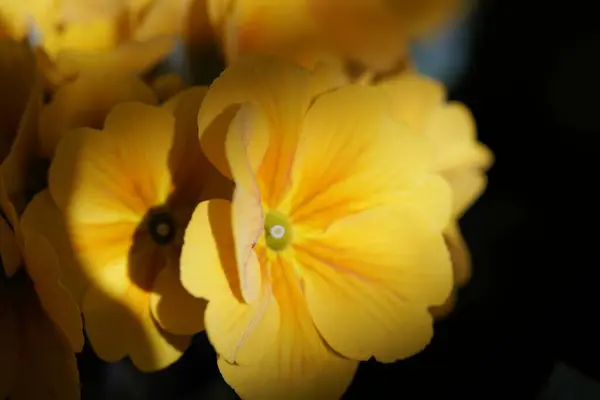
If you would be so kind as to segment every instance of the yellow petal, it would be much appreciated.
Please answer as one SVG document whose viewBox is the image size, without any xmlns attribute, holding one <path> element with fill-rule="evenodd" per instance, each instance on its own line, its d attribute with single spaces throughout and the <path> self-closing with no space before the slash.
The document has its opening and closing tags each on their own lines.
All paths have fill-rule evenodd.
<svg viewBox="0 0 600 400">
<path fill-rule="evenodd" d="M 182 286 L 179 276 L 179 271 L 175 266 L 169 265 L 160 272 L 155 281 L 152 289 L 152 293 L 150 298 L 151 304 L 152 315 L 162 328 L 168 332 L 179 335 L 192 335 L 204 330 L 204 315 L 206 307 L 206 301 L 191 296 Z"/>
<path fill-rule="evenodd" d="M 234 207 L 231 202 L 217 199 L 200 203 L 194 212 L 186 230 L 180 263 L 181 267 L 181 277 L 184 287 L 194 296 L 212 300 L 228 290 L 241 301 L 245 300 L 249 302 L 254 301 L 260 292 L 260 267 L 256 254 L 251 250 L 252 242 L 248 243 L 234 238 L 235 232 L 233 223 Z M 239 268 L 237 254 L 242 250 L 236 250 L 237 243 L 247 245 L 249 252 L 244 254 L 246 263 Z M 238 204 L 239 213 L 246 209 Z M 245 203 L 244 198 L 237 202 Z M 244 233 L 242 228 L 236 230 Z"/>
<path fill-rule="evenodd" d="M 21 118 L 29 99 L 32 87 L 35 81 L 35 59 L 31 50 L 27 43 L 21 42 L 17 42 L 6 39 L 0 40 L 0 85 L 4 93 L 0 98 L 0 163 L 5 159 L 9 152 L 18 130 Z"/>
<path fill-rule="evenodd" d="M 156 65 L 170 53 L 174 46 L 174 39 L 170 36 L 163 36 L 144 42 L 130 42 L 119 46 L 111 51 L 105 52 L 62 51 L 52 59 L 40 49 L 36 51 L 47 82 L 52 88 L 56 88 L 66 81 L 75 78 L 82 70 L 100 70 L 129 72 L 139 74 L 144 73 Z"/>
<path fill-rule="evenodd" d="M 307 114 L 298 148 L 295 156 L 290 179 L 294 184 L 290 193 L 289 214 L 294 224 L 307 224 L 323 228 L 338 218 L 361 211 L 373 206 L 398 199 L 410 197 L 416 185 L 428 186 L 423 179 L 427 171 L 431 170 L 432 155 L 426 139 L 409 131 L 390 117 L 387 98 L 380 90 L 370 87 L 348 86 L 319 97 Z M 443 227 L 448 221 L 450 208 L 449 199 L 441 183 L 433 183 L 433 192 L 440 197 L 429 196 L 434 203 L 423 203 L 424 211 L 430 215 L 433 222 Z"/>
<path fill-rule="evenodd" d="M 315 325 L 327 343 L 336 351 L 349 358 L 357 360 L 367 360 L 372 356 L 383 362 L 391 362 L 409 357 L 421 351 L 429 342 L 433 334 L 432 321 L 428 311 L 429 306 L 442 304 L 448 297 L 452 289 L 452 269 L 447 251 L 440 231 L 432 227 L 427 217 L 408 207 L 393 205 L 374 209 L 349 216 L 333 224 L 324 232 L 297 238 L 295 242 L 297 260 L 302 267 L 304 293 Z"/>
<path fill-rule="evenodd" d="M 244 302 L 241 292 L 238 270 L 235 255 L 231 222 L 231 202 L 223 200 L 212 200 L 199 204 L 187 228 L 180 263 L 182 284 L 192 294 L 209 300 L 205 316 L 205 323 L 208 336 L 216 350 L 231 362 L 247 363 L 260 357 L 261 352 L 277 330 L 278 322 L 277 307 L 266 285 L 262 285 L 262 290 L 254 301 L 249 304 Z"/>
<path fill-rule="evenodd" d="M 26 268 L 28 275 L 33 282 L 41 304 L 48 316 L 65 335 L 71 345 L 74 352 L 78 352 L 82 350 L 84 342 L 81 314 L 73 296 L 60 281 L 58 261 L 53 249 L 48 241 L 42 236 L 34 232 L 26 230 L 24 231 L 25 245 L 24 251 L 26 260 Z"/>
<path fill-rule="evenodd" d="M 171 98 L 179 93 L 185 89 L 186 84 L 181 76 L 177 74 L 165 74 L 159 76 L 153 80 L 152 84 L 152 88 L 156 93 L 160 102 L 163 102 Z"/>
<path fill-rule="evenodd" d="M 222 357 L 218 363 L 220 371 L 227 383 L 233 387 L 243 399 L 329 399 L 340 398 L 349 385 L 358 366 L 358 362 L 345 359 L 333 352 L 323 341 L 316 330 L 304 301 L 299 282 L 294 278 L 290 263 L 280 261 L 272 268 L 274 293 L 281 315 L 279 329 L 274 336 L 275 341 L 263 347 L 262 358 L 257 362 L 245 365 L 233 365 Z M 270 339 L 270 336 L 263 336 L 263 341 Z"/>
<path fill-rule="evenodd" d="M 104 131 L 82 128 L 68 132 L 60 142 L 49 173 L 49 190 L 54 200 L 69 222 L 90 223 L 119 223 L 126 222 L 139 223 L 149 209 L 165 202 L 171 190 L 171 177 L 169 169 L 169 153 L 172 146 L 176 120 L 167 111 L 139 103 L 122 103 L 113 109 L 107 118 Z"/>
<path fill-rule="evenodd" d="M 190 4 L 190 0 L 180 0 L 176 1 L 170 0 L 154 0 L 145 11 L 145 15 L 141 22 L 137 27 L 133 38 L 139 41 L 143 41 L 152 39 L 156 37 L 180 34 L 182 31 L 185 13 Z"/>
<path fill-rule="evenodd" d="M 487 176 L 481 169 L 473 168 L 459 168 L 452 170 L 444 171 L 442 175 L 451 186 L 453 195 L 453 214 L 456 218 L 460 218 L 477 199 L 481 196 L 487 185 Z"/>
<path fill-rule="evenodd" d="M 178 336 L 166 333 L 158 327 L 151 316 L 150 307 L 150 294 L 131 283 L 126 260 L 113 264 L 102 271 L 102 275 L 97 277 L 98 285 L 90 287 L 85 296 L 82 307 L 85 320 L 85 329 L 89 340 L 96 354 L 106 362 L 115 362 L 128 355 L 135 366 L 143 372 L 150 372 L 165 368 L 177 360 L 189 345 L 190 336 Z"/>
<path fill-rule="evenodd" d="M 137 101 L 148 104 L 157 104 L 158 101 L 151 88 L 135 75 L 126 73 L 115 73 L 103 71 L 87 71 L 78 76 L 76 80 L 61 87 L 54 95 L 51 102 L 43 108 L 40 115 L 39 128 L 40 141 L 44 155 L 49 158 L 53 156 L 56 147 L 63 134 L 71 129 L 82 127 L 102 129 L 106 118 L 113 107 L 120 103 L 130 101 Z"/>
<path fill-rule="evenodd" d="M 58 271 L 61 283 L 70 291 L 75 299 L 77 304 L 81 304 L 82 297 L 87 285 L 87 280 L 84 272 L 76 260 L 73 250 L 72 244 L 67 232 L 64 218 L 53 201 L 48 190 L 44 190 L 35 196 L 28 205 L 21 218 L 21 224 L 23 231 L 33 231 L 45 236 L 45 239 L 49 241 L 55 251 L 58 262 Z"/>
<path fill-rule="evenodd" d="M 445 318 L 451 314 L 454 310 L 456 305 L 457 299 L 457 290 L 454 290 L 450 295 L 444 304 L 439 306 L 431 307 L 430 310 L 432 317 L 437 321 L 441 320 Z"/>
<path fill-rule="evenodd" d="M 444 232 L 444 237 L 450 254 L 453 267 L 454 281 L 456 286 L 461 287 L 467 284 L 471 277 L 472 272 L 471 257 L 467 244 L 461 233 L 460 228 L 457 222 L 452 222 Z"/>
<path fill-rule="evenodd" d="M 0 363 L 0 398 L 6 399 L 10 394 L 18 373 L 15 368 L 18 358 L 18 338 L 17 327 L 15 323 L 15 316 L 10 292 L 3 287 L 0 293 L 0 351 L 2 355 Z"/>
<path fill-rule="evenodd" d="M 268 120 L 269 131 L 285 131 L 289 141 L 282 143 L 281 137 L 271 138 L 270 151 L 274 154 L 280 150 L 285 151 L 287 155 L 281 158 L 287 159 L 291 156 L 301 121 L 314 96 L 330 88 L 337 83 L 325 80 L 320 76 L 314 79 L 308 70 L 304 70 L 296 65 L 275 58 L 257 55 L 246 57 L 228 67 L 212 84 L 198 115 L 198 123 L 202 146 L 210 160 L 223 174 L 230 177 L 228 165 L 222 150 L 226 133 L 225 129 L 215 133 L 208 140 L 202 136 L 218 116 L 232 106 L 249 103 L 258 108 Z M 268 132 L 263 129 L 250 129 L 248 139 L 250 159 L 261 161 L 266 149 L 260 147 L 269 142 Z M 284 186 L 282 171 L 275 186 Z M 313 82 L 323 82 L 322 86 Z M 254 169 L 259 166 L 253 164 Z M 280 171 L 285 168 L 275 169 Z"/>
<path fill-rule="evenodd" d="M 181 279 L 182 284 L 187 291 L 196 297 L 211 300 L 223 293 L 229 291 L 239 292 L 239 287 L 237 270 L 231 226 L 231 201 L 216 199 L 200 203 L 193 214 L 185 232 L 180 261 Z"/>
<path fill-rule="evenodd" d="M 10 399 L 41 399 L 48 398 L 70 400 L 80 400 L 80 393 L 79 376 L 76 359 L 70 344 L 61 331 L 45 314 L 30 283 L 26 283 L 18 291 L 18 296 L 15 300 L 15 313 L 19 315 L 18 322 L 19 339 L 18 350 L 19 363 L 13 366 L 17 368 L 17 378 L 10 394 Z"/>
<path fill-rule="evenodd" d="M 248 142 L 253 128 L 261 127 L 260 123 L 264 121 L 256 110 L 251 110 L 250 106 L 246 105 L 241 107 L 231 124 L 226 143 L 226 152 L 229 162 L 233 179 L 236 185 L 233 195 L 231 223 L 233 232 L 235 255 L 237 263 L 242 296 L 247 303 L 254 301 L 261 292 L 261 276 L 259 263 L 253 248 L 264 230 L 264 217 L 262 206 L 261 196 L 248 153 Z"/>
<path fill-rule="evenodd" d="M 445 106 L 434 108 L 428 117 L 424 132 L 430 139 L 435 148 L 436 154 L 435 167 L 437 171 L 444 171 L 459 168 L 476 168 L 487 169 L 493 163 L 493 156 L 487 148 L 476 141 L 476 126 L 471 113 L 467 107 L 460 103 L 452 102 Z"/>
</svg>

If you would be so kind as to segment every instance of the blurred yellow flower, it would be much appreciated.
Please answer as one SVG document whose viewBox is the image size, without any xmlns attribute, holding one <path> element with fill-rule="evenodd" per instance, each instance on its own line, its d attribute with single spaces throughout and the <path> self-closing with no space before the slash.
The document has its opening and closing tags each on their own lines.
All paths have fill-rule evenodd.
<svg viewBox="0 0 600 400">
<path fill-rule="evenodd" d="M 317 22 L 322 37 L 347 56 L 361 62 L 371 69 L 381 72 L 392 69 L 406 57 L 409 42 L 417 36 L 422 35 L 457 12 L 466 1 L 460 0 L 306 0 L 312 16 Z"/>
<path fill-rule="evenodd" d="M 241 55 L 253 52 L 273 53 L 293 59 L 306 67 L 324 60 L 339 62 L 341 58 L 358 61 L 368 68 L 381 72 L 393 69 L 406 58 L 408 42 L 447 18 L 460 7 L 462 0 L 280 0 L 207 0 L 208 18 L 220 41 L 227 60 L 233 62 Z"/>
<path fill-rule="evenodd" d="M 483 192 L 487 184 L 486 171 L 493 163 L 493 155 L 486 146 L 477 141 L 475 123 L 469 109 L 463 104 L 456 102 L 447 102 L 445 88 L 441 83 L 413 72 L 407 72 L 379 83 L 379 86 L 388 92 L 392 99 L 394 114 L 397 119 L 408 124 L 413 131 L 422 133 L 431 140 L 435 153 L 433 171 L 442 175 L 450 183 L 453 193 L 453 219 L 446 229 L 444 234 L 452 257 L 455 283 L 459 287 L 465 285 L 471 277 L 471 261 L 467 246 L 461 234 L 458 221 L 464 213 Z"/>
<path fill-rule="evenodd" d="M 201 142 L 209 159 L 237 184 L 231 201 L 211 200 L 199 204 L 187 228 L 181 258 L 181 280 L 186 289 L 195 296 L 210 300 L 204 318 L 208 336 L 220 356 L 218 364 L 224 379 L 245 399 L 281 398 L 339 398 L 352 380 L 358 362 L 373 357 L 386 363 L 405 358 L 422 350 L 431 340 L 433 329 L 428 307 L 443 303 L 452 289 L 452 270 L 441 232 L 449 220 L 451 193 L 445 180 L 432 173 L 432 156 L 426 140 L 403 129 L 391 116 L 384 92 L 372 87 L 348 86 L 338 88 L 340 76 L 320 67 L 312 73 L 277 60 L 256 57 L 234 63 L 212 85 L 199 112 L 198 121 Z M 228 134 L 218 128 L 229 122 Z"/>
<path fill-rule="evenodd" d="M 30 161 L 35 153 L 35 132 L 32 121 L 36 121 L 42 96 L 41 81 L 36 73 L 33 55 L 26 46 L 2 41 L 0 48 L 0 68 L 3 73 L 1 78 L 16 101 L 10 108 L 2 110 L 3 126 L 1 133 L 10 149 L 0 165 L 0 351 L 2 355 L 0 363 L 0 398 L 23 399 L 44 398 L 79 399 L 79 379 L 74 352 L 80 351 L 83 345 L 83 336 L 80 312 L 73 297 L 62 283 L 54 250 L 45 238 L 30 228 L 27 209 L 20 219 L 26 200 L 24 194 L 20 192 L 24 187 L 24 178 L 27 174 Z M 18 115 L 8 115 L 7 110 L 14 110 Z M 13 203 L 12 198 L 19 199 L 18 208 Z M 8 177 L 10 185 L 5 185 Z"/>
<path fill-rule="evenodd" d="M 203 330 L 204 301 L 190 296 L 182 287 L 179 280 L 179 255 L 185 227 L 198 202 L 206 196 L 219 195 L 219 190 L 230 191 L 203 156 L 198 141 L 196 116 L 205 92 L 205 88 L 193 88 L 183 92 L 160 107 L 134 102 L 122 103 L 113 108 L 105 121 L 103 129 L 79 128 L 66 133 L 59 142 L 49 173 L 49 190 L 52 200 L 64 216 L 66 226 L 77 260 L 87 277 L 89 284 L 83 295 L 82 306 L 88 338 L 97 355 L 107 361 L 116 361 L 128 355 L 141 371 L 162 369 L 177 360 L 188 345 L 192 334 Z M 46 210 L 51 210 L 52 204 L 47 204 Z M 42 206 L 38 212 L 46 212 Z"/>
<path fill-rule="evenodd" d="M 306 6 L 306 0 L 286 0 L 275 2 L 271 0 L 207 0 L 208 15 L 209 20 L 221 42 L 225 56 L 229 62 L 233 62 L 243 55 L 257 52 L 284 55 L 297 61 L 304 66 L 314 65 L 319 59 L 324 57 L 325 48 L 321 48 L 309 10 Z"/>
<path fill-rule="evenodd" d="M 85 2 L 67 1 L 63 0 L 55 15 L 54 20 L 37 22 L 36 27 L 40 35 L 38 54 L 48 84 L 55 87 L 65 81 L 71 79 L 84 69 L 109 69 L 139 73 L 147 71 L 167 56 L 173 49 L 174 41 L 182 32 L 182 27 L 188 11 L 190 0 L 115 0 L 102 3 L 97 1 Z"/>
</svg>

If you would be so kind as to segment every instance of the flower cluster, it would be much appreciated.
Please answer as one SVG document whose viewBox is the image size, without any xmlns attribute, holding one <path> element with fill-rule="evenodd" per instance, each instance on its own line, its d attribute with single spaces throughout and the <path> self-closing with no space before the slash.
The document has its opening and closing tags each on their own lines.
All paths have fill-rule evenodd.
<svg viewBox="0 0 600 400">
<path fill-rule="evenodd" d="M 465 105 L 448 101 L 443 85 L 410 69 L 402 43 L 391 50 L 390 39 L 401 43 L 457 8 L 457 1 L 354 1 L 347 7 L 337 1 L 237 1 L 113 0 L 97 1 L 37 0 L 0 2 L 0 273 L 0 399 L 77 399 L 80 395 L 76 357 L 86 339 L 97 356 L 110 363 L 127 357 L 144 373 L 166 368 L 181 358 L 195 334 L 205 331 L 218 356 L 217 364 L 223 377 L 243 399 L 337 399 L 346 391 L 360 362 L 372 359 L 387 363 L 408 358 L 426 348 L 433 335 L 433 318 L 450 312 L 456 289 L 470 280 L 470 256 L 457 221 L 484 190 L 493 155 L 477 140 L 474 120 Z M 154 67 L 170 54 L 177 39 L 192 45 L 211 28 L 229 64 L 209 86 L 188 85 L 176 74 L 160 75 Z M 345 67 L 358 60 L 364 73 L 358 77 Z M 207 28 L 188 28 L 190 21 L 204 21 Z M 406 66 L 382 76 L 392 64 Z"/>
</svg>

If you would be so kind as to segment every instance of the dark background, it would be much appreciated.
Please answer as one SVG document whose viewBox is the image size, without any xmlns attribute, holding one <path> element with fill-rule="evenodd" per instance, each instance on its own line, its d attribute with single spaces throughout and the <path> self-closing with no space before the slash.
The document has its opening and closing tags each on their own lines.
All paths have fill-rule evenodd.
<svg viewBox="0 0 600 400">
<path fill-rule="evenodd" d="M 407 361 L 391 365 L 364 364 L 347 395 L 347 399 L 400 398 L 407 400 L 452 399 L 536 399 L 577 400 L 600 399 L 600 374 L 599 370 L 600 310 L 600 291 L 597 220 L 598 148 L 596 144 L 600 130 L 600 24 L 593 1 L 578 0 L 550 2 L 518 0 L 482 1 L 478 4 L 470 22 L 470 63 L 452 90 L 451 97 L 464 102 L 472 109 L 478 124 L 480 139 L 496 153 L 496 164 L 489 173 L 489 189 L 462 221 L 463 230 L 472 251 L 475 272 L 470 285 L 461 292 L 455 313 L 437 326 L 435 341 L 425 352 Z M 181 361 L 168 370 L 149 375 L 137 374 L 127 362 L 108 367 L 86 352 L 82 357 L 81 369 L 84 399 L 232 399 L 236 397 L 219 376 L 213 352 L 202 334 Z M 203 69 L 202 83 L 218 75 L 219 64 Z M 198 52 L 193 58 L 206 57 Z"/>
</svg>

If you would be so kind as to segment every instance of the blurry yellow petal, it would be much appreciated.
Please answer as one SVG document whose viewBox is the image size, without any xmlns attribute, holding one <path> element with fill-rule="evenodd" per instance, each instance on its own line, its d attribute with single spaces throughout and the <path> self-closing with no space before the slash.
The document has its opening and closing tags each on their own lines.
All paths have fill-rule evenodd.
<svg viewBox="0 0 600 400">
<path fill-rule="evenodd" d="M 82 70 L 102 70 L 128 72 L 139 74 L 143 73 L 155 66 L 171 52 L 175 43 L 173 38 L 164 36 L 143 42 L 132 42 L 123 44 L 110 51 L 104 52 L 62 51 L 52 61 L 38 49 L 38 60 L 44 61 L 41 65 L 45 77 L 51 87 L 55 88 L 67 80 L 74 79 Z"/>
<path fill-rule="evenodd" d="M 45 239 L 49 241 L 55 251 L 58 262 L 58 271 L 61 283 L 71 292 L 75 299 L 77 304 L 80 304 L 84 291 L 87 286 L 87 280 L 84 272 L 78 264 L 73 253 L 72 244 L 67 232 L 64 217 L 60 212 L 52 199 L 48 190 L 44 190 L 35 196 L 28 205 L 23 214 L 21 220 L 21 225 L 23 230 L 33 231 L 45 236 Z"/>
<path fill-rule="evenodd" d="M 204 330 L 204 314 L 206 307 L 206 301 L 191 296 L 182 286 L 177 268 L 170 265 L 163 269 L 157 277 L 152 288 L 152 293 L 150 298 L 152 313 L 155 319 L 163 329 L 171 333 L 181 335 L 192 335 Z"/>
<path fill-rule="evenodd" d="M 126 16 L 125 14 L 115 16 L 95 18 L 89 21 L 64 24 L 62 29 L 55 32 L 49 29 L 45 31 L 42 40 L 42 45 L 45 51 L 53 58 L 65 51 L 79 51 L 92 52 L 109 51 L 119 43 L 123 28 Z"/>
<path fill-rule="evenodd" d="M 456 286 L 461 287 L 467 284 L 471 277 L 472 272 L 471 259 L 470 253 L 466 242 L 463 237 L 457 222 L 452 222 L 443 234 L 450 254 L 453 267 L 454 281 Z"/>
<path fill-rule="evenodd" d="M 32 52 L 27 43 L 21 42 L 16 42 L 6 39 L 0 40 L 0 86 L 3 92 L 0 98 L 0 163 L 5 159 L 17 134 L 22 115 L 28 102 L 35 79 L 35 60 Z"/>
<path fill-rule="evenodd" d="M 133 38 L 138 41 L 143 41 L 152 39 L 156 37 L 180 34 L 182 32 L 185 13 L 191 2 L 190 0 L 154 0 L 145 11 L 145 14 L 139 26 L 137 26 Z"/>
<path fill-rule="evenodd" d="M 430 310 L 432 317 L 436 320 L 440 320 L 450 315 L 454 310 L 456 305 L 457 299 L 457 292 L 455 289 L 450 295 L 444 304 L 439 306 L 431 307 Z"/>
<path fill-rule="evenodd" d="M 409 357 L 421 351 L 429 342 L 433 334 L 432 321 L 428 311 L 429 306 L 442 304 L 448 297 L 452 289 L 452 269 L 447 251 L 440 231 L 433 229 L 427 218 L 419 212 L 406 207 L 393 205 L 370 210 L 349 216 L 329 226 L 327 231 L 305 238 L 298 237 L 295 242 L 297 260 L 302 267 L 304 293 L 315 325 L 327 343 L 336 351 L 349 358 L 357 360 L 367 360 L 372 356 L 383 362 L 391 362 Z"/>
<path fill-rule="evenodd" d="M 58 261 L 53 249 L 50 244 L 43 236 L 31 231 L 24 231 L 26 267 L 28 275 L 32 280 L 41 303 L 48 316 L 63 332 L 70 343 L 74 352 L 78 352 L 82 350 L 84 342 L 81 314 L 73 296 L 59 280 L 59 270 Z"/>
<path fill-rule="evenodd" d="M 267 129 L 249 129 L 247 134 L 248 152 L 250 160 L 262 161 L 266 150 L 263 146 L 269 142 L 269 131 L 284 131 L 287 135 L 274 138 L 269 151 L 274 154 L 267 158 L 273 159 L 278 150 L 286 153 L 281 159 L 289 159 L 293 153 L 301 122 L 314 96 L 332 88 L 338 83 L 323 79 L 322 75 L 312 76 L 310 72 L 290 63 L 274 58 L 262 56 L 249 56 L 229 66 L 210 87 L 198 116 L 198 123 L 202 146 L 210 160 L 223 174 L 230 177 L 229 167 L 223 155 L 223 147 L 226 133 L 225 129 L 207 138 L 203 136 L 214 120 L 231 106 L 250 103 L 268 118 Z M 284 185 L 285 168 L 274 168 L 271 173 L 278 175 L 272 190 L 275 194 L 279 189 L 275 188 Z M 252 164 L 254 169 L 260 166 Z M 281 141 L 282 137 L 290 140 Z"/>
<path fill-rule="evenodd" d="M 0 363 L 0 398 L 7 399 L 13 386 L 17 376 L 17 372 L 15 368 L 18 358 L 18 334 L 17 327 L 15 323 L 15 314 L 12 305 L 11 292 L 0 286 L 0 353 L 2 356 Z"/>
<path fill-rule="evenodd" d="M 39 131 L 41 145 L 45 156 L 49 158 L 53 156 L 56 147 L 63 134 L 67 131 L 74 128 L 83 127 L 102 129 L 106 118 L 113 107 L 120 103 L 130 101 L 137 101 L 148 104 L 157 104 L 158 101 L 151 88 L 146 85 L 142 80 L 133 74 L 101 71 L 87 71 L 79 75 L 76 80 L 61 87 L 54 95 L 51 103 L 45 106 L 40 114 Z"/>
<path fill-rule="evenodd" d="M 404 73 L 392 79 L 382 82 L 379 86 L 388 93 L 392 101 L 392 108 L 394 117 L 401 121 L 406 123 L 415 132 L 419 133 L 423 132 L 428 123 L 432 113 L 438 108 L 442 106 L 446 98 L 446 90 L 442 84 L 430 78 L 413 73 Z M 448 129 L 448 126 L 443 126 L 444 129 Z"/>
<path fill-rule="evenodd" d="M 467 107 L 460 103 L 453 102 L 433 110 L 426 120 L 425 133 L 431 140 L 436 150 L 436 161 L 435 166 L 437 171 L 444 171 L 460 167 L 487 168 L 492 164 L 493 157 L 490 151 L 476 141 L 476 126 L 471 113 Z"/>
<path fill-rule="evenodd" d="M 165 74 L 157 77 L 152 83 L 152 87 L 158 97 L 159 101 L 163 102 L 171 98 L 185 89 L 186 85 L 183 79 L 180 75 L 176 74 Z"/>
<path fill-rule="evenodd" d="M 465 212 L 482 194 L 487 184 L 487 176 L 482 170 L 474 168 L 458 168 L 453 170 L 445 171 L 442 175 L 449 183 L 452 189 L 453 197 L 453 213 L 456 218 L 460 218 Z"/>
<path fill-rule="evenodd" d="M 17 347 L 19 352 L 19 362 L 12 367 L 17 369 L 17 378 L 10 394 L 10 399 L 47 399 L 76 400 L 80 399 L 80 393 L 79 376 L 76 359 L 69 341 L 64 336 L 61 330 L 46 316 L 30 283 L 26 282 L 18 291 L 17 297 L 14 301 L 15 309 L 15 314 L 19 315 L 18 321 L 19 343 Z"/>
<path fill-rule="evenodd" d="M 176 336 L 162 331 L 153 320 L 150 310 L 150 294 L 131 283 L 126 260 L 121 260 L 104 269 L 98 277 L 98 286 L 92 286 L 87 292 L 83 302 L 83 311 L 85 319 L 85 329 L 91 345 L 98 356 L 106 362 L 116 362 L 128 355 L 136 367 L 143 372 L 150 372 L 165 368 L 177 360 L 189 345 L 190 336 Z"/>
<path fill-rule="evenodd" d="M 122 103 L 114 108 L 107 118 L 103 132 L 85 128 L 76 129 L 64 135 L 57 148 L 55 157 L 49 171 L 49 191 L 60 210 L 66 213 L 69 222 L 75 221 L 89 223 L 118 223 L 126 222 L 139 223 L 149 209 L 165 202 L 171 190 L 171 177 L 169 169 L 169 154 L 173 141 L 175 122 L 173 116 L 164 110 L 139 103 Z"/>
<path fill-rule="evenodd" d="M 124 3 L 129 0 L 87 0 L 85 3 L 78 0 L 61 0 L 60 16 L 60 20 L 65 23 L 72 22 L 83 22 L 92 20 L 98 18 L 103 18 L 117 15 L 122 8 Z"/>
<path fill-rule="evenodd" d="M 227 383 L 233 387 L 242 399 L 339 399 L 349 385 L 358 365 L 356 361 L 347 360 L 334 353 L 324 342 L 315 328 L 305 304 L 299 283 L 294 276 L 290 264 L 280 261 L 272 268 L 274 283 L 274 295 L 277 300 L 281 314 L 279 329 L 276 333 L 276 340 L 264 348 L 261 359 L 251 364 L 231 365 L 223 356 L 218 363 L 220 371 Z M 263 340 L 270 338 L 264 335 Z"/>
<path fill-rule="evenodd" d="M 291 180 L 294 184 L 290 193 L 290 207 L 289 214 L 294 224 L 308 224 L 322 228 L 339 218 L 381 204 L 398 201 L 421 203 L 423 209 L 440 228 L 447 224 L 450 210 L 449 190 L 443 183 L 432 180 L 424 181 L 427 171 L 431 169 L 432 155 L 425 139 L 408 131 L 406 127 L 389 118 L 387 99 L 381 91 L 370 87 L 348 86 L 318 98 L 307 114 L 291 173 Z M 432 201 L 425 204 L 422 198 L 413 198 L 415 186 L 421 186 L 423 191 L 432 193 L 426 198 Z"/>
</svg>

